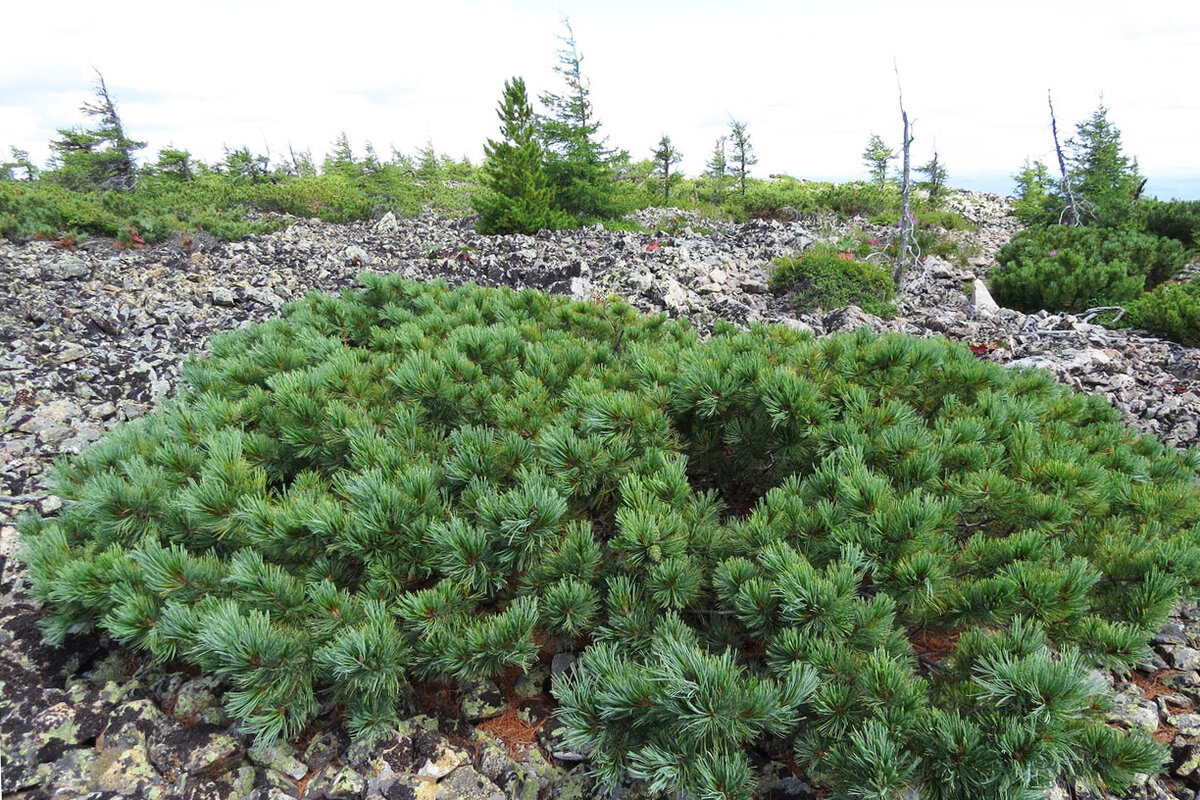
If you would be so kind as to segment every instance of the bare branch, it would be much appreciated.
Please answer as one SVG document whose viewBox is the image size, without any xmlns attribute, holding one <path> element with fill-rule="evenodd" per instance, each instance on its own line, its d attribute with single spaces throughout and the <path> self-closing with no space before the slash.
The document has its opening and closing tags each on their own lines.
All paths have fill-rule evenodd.
<svg viewBox="0 0 1200 800">
<path fill-rule="evenodd" d="M 1078 226 L 1082 224 L 1078 206 L 1075 199 L 1065 165 L 1064 157 L 1059 142 L 1051 94 L 1048 89 L 1048 102 L 1051 116 L 1052 130 L 1058 162 L 1060 167 L 1061 179 L 1061 184 L 1068 203 L 1067 211 L 1071 226 Z"/>
<path fill-rule="evenodd" d="M 910 170 L 910 147 L 913 140 L 908 117 L 903 105 L 902 88 L 897 64 L 894 60 L 894 67 L 896 75 L 900 108 L 903 124 L 903 145 L 902 149 L 903 159 L 901 188 L 902 194 L 902 202 L 900 228 L 901 232 L 897 261 L 893 278 L 898 283 L 910 264 L 912 255 L 910 245 L 912 237 L 911 193 Z"/>
</svg>

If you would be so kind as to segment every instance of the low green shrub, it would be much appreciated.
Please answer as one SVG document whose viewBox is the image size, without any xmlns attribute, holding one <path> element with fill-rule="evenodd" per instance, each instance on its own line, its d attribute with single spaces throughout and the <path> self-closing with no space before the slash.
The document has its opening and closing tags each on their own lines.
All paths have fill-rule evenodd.
<svg viewBox="0 0 1200 800">
<path fill-rule="evenodd" d="M 1139 298 L 1144 292 L 1175 275 L 1185 263 L 1185 252 L 1179 242 L 1147 234 L 1111 228 L 1052 226 L 1022 230 L 998 252 L 999 267 L 988 276 L 991 293 L 1001 305 L 1027 312 L 1043 309 L 1051 311 L 1080 311 L 1099 306 L 1126 304 Z"/>
<path fill-rule="evenodd" d="M 1162 284 L 1129 305 L 1127 315 L 1119 322 L 1124 325 L 1146 329 L 1187 346 L 1200 347 L 1200 278 L 1193 278 L 1190 282 L 1175 284 Z"/>
<path fill-rule="evenodd" d="M 780 257 L 773 262 L 771 285 L 777 292 L 790 291 L 795 293 L 795 305 L 798 311 L 831 310 L 851 305 L 857 305 L 868 313 L 887 318 L 895 315 L 895 309 L 890 302 L 895 295 L 895 283 L 886 270 L 856 257 L 854 251 L 841 251 L 835 244 L 815 243 L 797 257 Z"/>
<path fill-rule="evenodd" d="M 899 220 L 900 196 L 898 188 L 891 184 L 880 185 L 858 181 L 825 186 L 817 192 L 817 201 L 820 206 L 834 211 L 845 218 L 857 215 L 881 220 L 882 224 L 893 224 Z"/>
<path fill-rule="evenodd" d="M 748 181 L 745 198 L 735 194 L 726 202 L 737 207 L 735 216 L 741 219 L 757 218 L 762 219 L 781 219 L 790 215 L 789 209 L 800 215 L 816 213 L 821 210 L 816 185 L 787 176 L 778 176 L 768 180 Z"/>
<path fill-rule="evenodd" d="M 1170 238 L 1180 242 L 1187 248 L 1194 248 L 1200 245 L 1200 200 L 1185 201 L 1177 200 L 1168 201 L 1143 200 L 1136 205 L 1136 213 L 1147 233 Z"/>
<path fill-rule="evenodd" d="M 620 301 L 579 303 L 538 293 L 448 287 L 368 274 L 339 298 L 316 294 L 287 308 L 285 318 L 213 338 L 209 354 L 189 361 L 178 399 L 108 436 L 56 470 L 54 488 L 67 502 L 56 517 L 21 520 L 22 552 L 50 641 L 94 627 L 159 661 L 179 659 L 227 680 L 226 708 L 261 740 L 298 733 L 323 701 L 339 702 L 356 737 L 388 731 L 404 686 L 412 678 L 491 675 L 557 647 L 584 649 L 577 668 L 555 687 L 569 741 L 589 747 L 591 765 L 607 785 L 629 775 L 693 798 L 746 798 L 753 789 L 747 747 L 764 738 L 788 744 L 805 775 L 844 796 L 1029 797 L 1059 776 L 1119 787 L 1160 765 L 1166 753 L 1146 735 L 1109 726 L 1103 685 L 1094 684 L 1087 667 L 1134 665 L 1180 595 L 1194 596 L 1200 579 L 1200 453 L 1179 453 L 1128 429 L 1103 398 L 1072 394 L 1044 373 L 1004 369 L 944 340 L 858 334 L 814 338 L 776 325 L 740 331 L 721 323 L 705 342 L 684 323 L 639 315 Z"/>
<path fill-rule="evenodd" d="M 0 236 L 19 241 L 38 235 L 88 234 L 116 238 L 131 230 L 150 243 L 166 240 L 177 234 L 203 231 L 227 240 L 275 230 L 286 223 L 271 215 L 288 215 L 339 222 L 373 218 L 387 211 L 412 216 L 428 206 L 448 213 L 465 213 L 469 208 L 470 183 L 417 182 L 405 168 L 386 164 L 370 172 L 333 171 L 325 174 L 294 177 L 268 174 L 252 181 L 206 168 L 189 181 L 168 173 L 143 175 L 132 192 L 73 191 L 46 178 L 30 182 L 0 181 Z"/>
<path fill-rule="evenodd" d="M 977 226 L 972 223 L 959 213 L 948 210 L 928 207 L 924 204 L 917 204 L 914 212 L 918 227 L 939 228 L 945 230 L 974 230 Z"/>
</svg>

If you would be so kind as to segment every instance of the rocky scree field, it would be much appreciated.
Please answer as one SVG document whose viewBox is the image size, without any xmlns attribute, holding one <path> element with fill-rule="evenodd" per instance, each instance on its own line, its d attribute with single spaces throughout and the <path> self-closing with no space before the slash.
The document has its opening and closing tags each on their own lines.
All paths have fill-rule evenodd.
<svg viewBox="0 0 1200 800">
<path fill-rule="evenodd" d="M 981 359 L 1048 369 L 1061 381 L 1081 391 L 1105 395 L 1131 425 L 1179 448 L 1200 444 L 1200 352 L 1133 332 L 1113 331 L 1066 314 L 1024 314 L 996 307 L 978 286 L 998 249 L 1018 227 L 1003 197 L 962 193 L 951 201 L 979 229 L 956 232 L 980 252 L 962 265 L 930 256 L 903 278 L 896 300 L 897 317 L 883 321 L 853 307 L 797 316 L 789 299 L 768 290 L 770 260 L 848 232 L 851 225 L 830 218 L 722 224 L 676 212 L 640 211 L 638 221 L 654 234 L 585 230 L 486 238 L 460 222 L 429 216 L 340 225 L 301 220 L 277 233 L 228 244 L 198 239 L 149 249 L 118 249 L 98 240 L 71 252 L 46 242 L 0 243 L 0 511 L 3 515 L 0 592 L 0 743 L 5 797 L 74 797 L 96 792 L 149 797 L 589 797 L 593 786 L 577 766 L 583 755 L 560 746 L 547 688 L 570 663 L 566 656 L 503 682 L 479 681 L 459 691 L 424 687 L 408 700 L 409 718 L 394 738 L 369 748 L 351 744 L 336 720 L 268 750 L 253 749 L 221 709 L 221 683 L 186 672 L 150 667 L 96 636 L 75 636 L 60 648 L 43 645 L 20 565 L 14 559 L 16 514 L 26 509 L 52 514 L 63 502 L 47 492 L 42 475 L 55 458 L 80 451 L 114 425 L 139 417 L 172 393 L 184 355 L 203 347 L 212 334 L 266 320 L 311 289 L 338 292 L 365 270 L 489 286 L 532 287 L 585 300 L 619 294 L 639 309 L 689 319 L 703 332 L 720 318 L 735 323 L 773 322 L 819 334 L 863 328 L 964 340 Z M 1169 773 L 1146 781 L 1131 797 L 1194 799 L 1200 785 L 1200 610 L 1185 604 L 1156 637 L 1151 661 L 1126 677 L 1103 675 L 1118 695 L 1113 724 L 1150 731 L 1172 748 Z M 765 795 L 777 798 L 815 796 L 783 764 L 761 755 Z M 1066 798 L 1074 787 L 1058 787 L 1051 792 Z"/>
</svg>

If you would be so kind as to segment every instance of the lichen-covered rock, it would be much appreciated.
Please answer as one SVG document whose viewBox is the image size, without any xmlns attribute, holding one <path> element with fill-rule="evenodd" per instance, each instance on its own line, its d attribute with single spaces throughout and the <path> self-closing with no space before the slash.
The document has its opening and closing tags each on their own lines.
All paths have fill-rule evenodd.
<svg viewBox="0 0 1200 800">
<path fill-rule="evenodd" d="M 125 796 L 146 798 L 144 800 L 158 800 L 172 793 L 168 784 L 157 771 L 145 747 L 140 745 L 132 747 L 105 747 L 97 751 L 96 757 L 90 768 L 93 779 L 92 786 L 94 791 L 125 792 Z"/>
<path fill-rule="evenodd" d="M 303 761 L 310 771 L 318 770 L 339 757 L 349 744 L 349 737 L 342 728 L 337 727 L 318 732 L 313 736 L 302 756 Z"/>
<path fill-rule="evenodd" d="M 308 774 L 309 768 L 298 755 L 289 743 L 280 741 L 264 746 L 254 746 L 250 748 L 247 754 L 250 761 L 277 773 L 284 775 L 293 780 L 300 780 Z"/>
<path fill-rule="evenodd" d="M 367 778 L 349 767 L 328 764 L 311 776 L 308 781 L 305 794 L 306 797 L 321 798 L 328 800 L 356 800 L 364 796 L 368 783 Z"/>
<path fill-rule="evenodd" d="M 469 755 L 462 749 L 454 745 L 443 735 L 435 731 L 419 731 L 415 737 L 416 749 L 417 776 L 439 780 L 448 775 L 460 766 L 469 762 Z"/>
<path fill-rule="evenodd" d="M 167 780 L 173 783 L 183 776 L 195 776 L 205 778 L 214 778 L 221 775 L 235 765 L 246 752 L 245 743 L 242 737 L 231 733 L 226 728 L 208 723 L 198 723 L 189 725 L 176 725 L 170 727 L 150 741 L 148 749 L 151 760 Z"/>
<path fill-rule="evenodd" d="M 222 727 L 226 726 L 231 722 L 221 706 L 220 691 L 223 682 L 218 678 L 211 676 L 202 676 L 187 681 L 180 685 L 175 695 L 172 713 L 176 718 L 186 722 L 198 721 Z"/>
<path fill-rule="evenodd" d="M 435 796 L 438 800 L 508 800 L 503 792 L 496 785 L 469 766 L 462 766 L 455 769 L 443 779 L 438 782 L 437 792 Z"/>
<path fill-rule="evenodd" d="M 471 722 L 475 722 L 495 717 L 503 713 L 507 706 L 506 702 L 496 683 L 488 679 L 478 679 L 463 682 L 461 686 L 462 696 L 460 703 L 460 708 L 463 718 Z"/>
<path fill-rule="evenodd" d="M 545 665 L 537 662 L 525 672 L 518 676 L 514 684 L 514 693 L 521 698 L 528 698 L 537 696 L 545 693 L 549 687 L 550 672 Z"/>
</svg>

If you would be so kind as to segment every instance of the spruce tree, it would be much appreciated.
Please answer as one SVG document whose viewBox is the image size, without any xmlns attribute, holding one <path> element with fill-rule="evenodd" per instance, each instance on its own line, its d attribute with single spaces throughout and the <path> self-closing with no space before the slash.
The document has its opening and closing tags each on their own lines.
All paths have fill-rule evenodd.
<svg viewBox="0 0 1200 800">
<path fill-rule="evenodd" d="M 1076 124 L 1076 135 L 1065 143 L 1070 152 L 1069 179 L 1077 196 L 1082 197 L 1097 221 L 1105 225 L 1117 225 L 1127 219 L 1144 183 L 1138 171 L 1136 159 L 1131 160 L 1122 152 L 1121 133 L 1113 123 L 1108 120 L 1108 109 L 1101 103 L 1088 119 Z"/>
<path fill-rule="evenodd" d="M 552 208 L 553 193 L 543 166 L 544 155 L 537 137 L 533 114 L 522 78 L 515 77 L 505 83 L 504 94 L 497 113 L 501 121 L 502 141 L 487 140 L 481 182 L 485 192 L 472 196 L 472 203 L 479 217 L 476 229 L 483 233 L 533 233 L 540 229 L 553 229 L 566 225 L 565 215 Z"/>
<path fill-rule="evenodd" d="M 150 172 L 155 176 L 179 182 L 188 183 L 196 178 L 196 163 L 189 151 L 168 147 L 161 150 L 158 155 L 157 161 Z"/>
<path fill-rule="evenodd" d="M 682 161 L 682 155 L 672 144 L 669 137 L 664 133 L 656 146 L 652 155 L 655 172 L 660 176 L 662 182 L 664 203 L 669 203 L 671 186 L 682 178 L 680 174 L 672 172 L 672 167 Z"/>
<path fill-rule="evenodd" d="M 339 174 L 352 178 L 361 175 L 361 167 L 356 159 L 345 131 L 341 131 L 333 143 L 333 149 L 325 156 L 321 172 L 328 174 Z"/>
<path fill-rule="evenodd" d="M 728 161 L 726 155 L 726 146 L 727 138 L 723 136 L 716 140 L 712 154 L 706 166 L 705 177 L 710 190 L 713 202 L 720 204 L 724 202 L 728 176 Z"/>
<path fill-rule="evenodd" d="M 1045 164 L 1039 160 L 1032 162 L 1026 158 L 1020 171 L 1012 176 L 1015 184 L 1015 193 L 1014 214 L 1026 224 L 1047 223 L 1057 217 L 1052 207 L 1055 203 L 1054 195 L 1056 184 Z"/>
<path fill-rule="evenodd" d="M 916 170 L 924 175 L 926 179 L 917 183 L 919 187 L 926 190 L 929 201 L 935 204 L 939 202 L 946 189 L 946 182 L 949 176 L 947 171 L 939 159 L 936 149 L 931 159 Z"/>
<path fill-rule="evenodd" d="M 894 151 L 885 144 L 880 136 L 876 134 L 872 134 L 866 147 L 863 152 L 863 163 L 868 167 L 870 178 L 875 184 L 881 187 L 886 183 L 888 163 L 896 158 Z"/>
<path fill-rule="evenodd" d="M 608 149 L 599 134 L 600 122 L 596 119 L 590 96 L 590 81 L 583 75 L 581 67 L 583 56 L 579 51 L 569 20 L 563 20 L 567 32 L 561 39 L 565 46 L 558 51 L 559 63 L 554 69 L 566 82 L 565 94 L 544 93 L 538 99 L 548 110 L 548 115 L 538 116 L 538 126 L 546 154 L 545 171 L 554 192 L 554 205 L 579 224 L 616 218 L 625 210 L 616 197 L 615 151 Z"/>
<path fill-rule="evenodd" d="M 753 148 L 751 144 L 746 124 L 735 120 L 731 120 L 730 139 L 733 151 L 730 161 L 730 171 L 737 181 L 740 195 L 745 198 L 746 192 L 746 180 L 748 175 L 749 167 L 757 163 L 757 158 L 753 153 Z"/>
<path fill-rule="evenodd" d="M 53 179 L 75 190 L 132 192 L 136 183 L 137 169 L 134 152 L 145 147 L 145 142 L 133 141 L 127 134 L 102 74 L 98 70 L 94 102 L 84 104 L 81 109 L 86 116 L 99 119 L 95 128 L 58 129 L 59 138 L 51 143 L 54 164 Z"/>
</svg>

